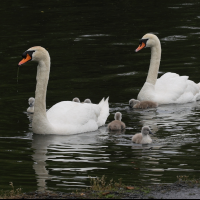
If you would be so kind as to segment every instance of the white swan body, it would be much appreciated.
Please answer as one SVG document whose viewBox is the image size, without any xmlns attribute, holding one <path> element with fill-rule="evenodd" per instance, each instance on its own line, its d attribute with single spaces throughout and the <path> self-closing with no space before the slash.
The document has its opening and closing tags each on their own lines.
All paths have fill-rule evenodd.
<svg viewBox="0 0 200 200">
<path fill-rule="evenodd" d="M 160 42 L 157 36 L 153 34 L 147 34 L 142 37 L 139 47 L 136 50 L 136 52 L 140 50 L 145 47 L 151 47 L 151 57 L 149 70 L 148 75 L 146 81 L 143 86 L 138 95 L 137 99 L 141 101 L 153 101 L 159 104 L 182 103 L 186 103 L 195 101 L 200 100 L 200 83 L 197 84 L 190 80 L 188 80 L 188 76 L 179 76 L 178 74 L 169 72 L 163 75 L 157 79 L 161 56 L 161 47 Z"/>
<path fill-rule="evenodd" d="M 30 60 L 36 61 L 38 62 L 37 73 L 37 82 L 35 94 L 35 103 L 34 114 L 32 122 L 32 128 L 34 133 L 41 134 L 65 134 L 63 135 L 72 134 L 93 131 L 97 130 L 100 126 L 104 125 L 106 121 L 109 114 L 109 109 L 108 98 L 104 101 L 104 97 L 99 104 L 82 104 L 70 101 L 63 101 L 58 103 L 53 106 L 46 112 L 46 93 L 49 76 L 50 68 L 50 57 L 47 51 L 44 48 L 36 46 L 29 49 L 22 54 L 23 60 L 18 64 L 21 65 L 25 63 Z"/>
</svg>

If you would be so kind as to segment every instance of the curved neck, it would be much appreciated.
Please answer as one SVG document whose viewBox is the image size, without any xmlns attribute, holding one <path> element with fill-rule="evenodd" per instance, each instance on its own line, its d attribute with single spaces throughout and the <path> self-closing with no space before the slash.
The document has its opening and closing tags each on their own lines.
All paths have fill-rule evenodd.
<svg viewBox="0 0 200 200">
<path fill-rule="evenodd" d="M 38 63 L 37 70 L 37 74 L 36 79 L 37 81 L 35 95 L 34 114 L 32 124 L 33 131 L 36 133 L 41 133 L 44 129 L 44 125 L 45 127 L 49 124 L 46 113 L 46 94 L 49 77 L 50 67 L 50 57 L 46 57 Z"/>
<path fill-rule="evenodd" d="M 157 79 L 160 62 L 161 56 L 161 46 L 159 41 L 158 41 L 155 46 L 151 47 L 151 57 L 149 70 L 148 75 L 146 81 L 147 82 L 152 84 L 155 85 Z"/>
</svg>

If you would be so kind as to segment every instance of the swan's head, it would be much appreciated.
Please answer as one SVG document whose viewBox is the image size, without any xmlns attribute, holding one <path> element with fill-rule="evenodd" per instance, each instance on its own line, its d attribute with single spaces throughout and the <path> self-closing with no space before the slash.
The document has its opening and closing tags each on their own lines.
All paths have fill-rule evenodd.
<svg viewBox="0 0 200 200">
<path fill-rule="evenodd" d="M 34 106 L 35 98 L 31 97 L 28 99 L 28 105 L 29 103 L 30 107 Z"/>
<path fill-rule="evenodd" d="M 136 104 L 141 102 L 138 100 L 132 99 L 130 100 L 129 101 L 129 106 L 132 107 Z"/>
<path fill-rule="evenodd" d="M 157 36 L 153 34 L 152 34 L 148 33 L 150 34 L 145 34 L 139 42 L 139 46 L 138 47 L 135 51 L 137 52 L 146 47 L 153 47 L 157 45 L 158 44 L 160 44 L 160 42 Z"/>
<path fill-rule="evenodd" d="M 154 134 L 149 130 L 151 129 L 147 126 L 142 127 L 142 130 L 141 131 L 142 135 L 146 136 L 146 135 L 150 134 Z"/>
<path fill-rule="evenodd" d="M 80 102 L 79 98 L 76 97 L 71 101 L 75 102 L 80 103 Z"/>
<path fill-rule="evenodd" d="M 22 58 L 23 58 L 19 63 L 18 65 L 21 65 L 29 61 L 34 61 L 38 62 L 42 60 L 47 57 L 49 57 L 49 55 L 48 51 L 44 48 L 39 46 L 34 46 L 36 47 L 32 47 L 30 48 L 22 54 Z"/>
<path fill-rule="evenodd" d="M 122 114 L 120 112 L 116 112 L 114 118 L 116 120 L 117 120 L 121 121 L 122 117 Z"/>
<path fill-rule="evenodd" d="M 86 99 L 85 98 L 84 103 L 91 103 L 91 100 L 90 99 Z"/>
</svg>

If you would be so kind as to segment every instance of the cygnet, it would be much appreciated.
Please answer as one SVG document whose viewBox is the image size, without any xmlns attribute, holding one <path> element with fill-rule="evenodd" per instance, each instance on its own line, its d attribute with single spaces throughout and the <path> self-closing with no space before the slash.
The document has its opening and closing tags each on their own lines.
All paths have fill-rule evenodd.
<svg viewBox="0 0 200 200">
<path fill-rule="evenodd" d="M 147 126 L 143 126 L 145 127 L 142 127 L 141 133 L 138 133 L 133 136 L 132 139 L 133 142 L 139 144 L 147 144 L 152 143 L 152 140 L 150 136 L 148 135 L 150 134 L 154 134 L 149 130 L 151 129 Z"/>
<path fill-rule="evenodd" d="M 75 97 L 72 101 L 79 103 L 80 103 L 80 102 L 79 98 Z"/>
<path fill-rule="evenodd" d="M 29 108 L 28 106 L 27 111 L 29 113 L 34 113 L 34 106 L 35 98 L 31 97 L 28 99 Z"/>
<path fill-rule="evenodd" d="M 108 124 L 108 129 L 114 131 L 126 129 L 124 128 L 126 127 L 125 122 L 124 124 L 121 120 L 122 118 L 122 114 L 120 112 L 116 112 L 114 118 L 115 120 Z"/>
<path fill-rule="evenodd" d="M 158 107 L 158 103 L 151 101 L 141 101 L 133 99 L 132 99 L 130 100 L 129 101 L 129 106 L 132 108 L 141 109 L 154 108 Z"/>
<path fill-rule="evenodd" d="M 90 99 L 86 99 L 85 98 L 84 103 L 91 103 L 91 100 Z"/>
</svg>

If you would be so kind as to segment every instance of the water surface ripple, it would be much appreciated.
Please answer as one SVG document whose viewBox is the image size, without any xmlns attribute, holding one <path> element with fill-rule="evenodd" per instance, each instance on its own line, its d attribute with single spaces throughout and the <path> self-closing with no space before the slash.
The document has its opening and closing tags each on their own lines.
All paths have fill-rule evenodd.
<svg viewBox="0 0 200 200">
<path fill-rule="evenodd" d="M 180 105 L 162 105 L 155 109 L 139 110 L 133 110 L 128 107 L 128 103 L 131 98 L 136 98 L 146 79 L 149 65 L 150 49 L 147 48 L 137 53 L 133 52 L 138 46 L 139 39 L 146 33 L 150 32 L 155 34 L 160 38 L 162 47 L 162 58 L 158 77 L 167 72 L 172 72 L 189 76 L 194 82 L 200 82 L 199 31 L 200 27 L 199 0 L 192 3 L 180 0 L 139 2 L 135 0 L 114 2 L 110 1 L 83 1 L 47 1 L 38 2 L 32 1 L 10 3 L 6 0 L 1 4 L 2 26 L 0 33 L 1 43 L 0 57 L 1 61 L 0 66 L 1 71 L 0 76 L 0 147 L 1 177 L 0 181 L 1 189 L 9 189 L 9 181 L 14 183 L 15 188 L 22 187 L 23 191 L 46 190 L 64 191 L 87 187 L 91 184 L 89 177 L 105 176 L 116 181 L 121 178 L 123 183 L 129 185 L 143 184 L 172 183 L 177 180 L 177 175 L 199 176 L 200 154 L 200 102 L 191 103 Z M 47 94 L 47 109 L 59 101 L 70 100 L 78 96 L 82 101 L 88 97 L 96 104 L 104 97 L 110 96 L 110 114 L 105 126 L 94 132 L 66 136 L 52 135 L 37 135 L 32 132 L 30 118 L 26 113 L 28 98 L 35 95 L 35 87 L 36 63 L 32 62 L 20 67 L 18 81 L 17 77 L 17 64 L 20 60 L 23 52 L 32 46 L 41 45 L 49 51 L 51 58 L 51 71 Z M 131 143 L 131 137 L 146 125 L 150 126 L 154 134 L 152 137 L 153 143 L 149 145 L 139 145 Z M 114 114 L 117 110 L 121 112 L 127 127 L 125 131 L 115 133 L 107 131 L 107 124 L 114 119 Z"/>
</svg>

